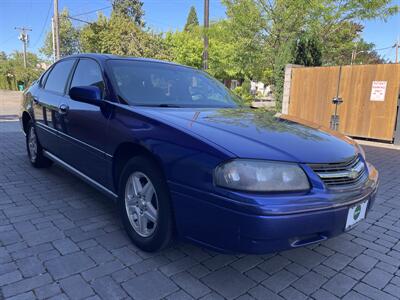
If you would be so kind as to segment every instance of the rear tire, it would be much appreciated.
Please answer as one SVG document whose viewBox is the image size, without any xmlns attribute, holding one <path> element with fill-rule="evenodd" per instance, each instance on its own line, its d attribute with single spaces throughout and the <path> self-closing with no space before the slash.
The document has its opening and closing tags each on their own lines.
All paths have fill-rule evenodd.
<svg viewBox="0 0 400 300">
<path fill-rule="evenodd" d="M 52 165 L 52 161 L 46 157 L 45 157 L 43 153 L 43 149 L 37 137 L 36 132 L 34 125 L 32 121 L 29 121 L 28 125 L 27 126 L 26 141 L 27 153 L 30 161 L 32 165 L 36 168 L 46 168 L 51 166 Z"/>
<path fill-rule="evenodd" d="M 140 156 L 130 159 L 124 168 L 120 177 L 119 190 L 119 200 L 120 212 L 125 229 L 131 239 L 136 246 L 145 251 L 152 252 L 160 250 L 168 246 L 171 241 L 173 232 L 173 218 L 169 190 L 161 170 L 153 160 L 145 156 Z"/>
</svg>

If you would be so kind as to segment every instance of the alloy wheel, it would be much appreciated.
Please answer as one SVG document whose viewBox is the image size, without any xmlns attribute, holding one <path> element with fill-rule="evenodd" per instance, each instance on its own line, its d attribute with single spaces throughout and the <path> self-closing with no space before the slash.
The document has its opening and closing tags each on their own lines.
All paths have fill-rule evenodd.
<svg viewBox="0 0 400 300">
<path fill-rule="evenodd" d="M 37 157 L 37 153 L 38 147 L 36 135 L 35 131 L 33 126 L 30 128 L 28 140 L 28 145 L 30 157 L 31 162 L 35 162 Z"/>
<path fill-rule="evenodd" d="M 131 225 L 137 234 L 143 237 L 148 237 L 152 235 L 156 228 L 158 220 L 158 198 L 154 186 L 149 178 L 143 172 L 134 172 L 128 178 L 125 189 L 125 207 Z"/>
</svg>

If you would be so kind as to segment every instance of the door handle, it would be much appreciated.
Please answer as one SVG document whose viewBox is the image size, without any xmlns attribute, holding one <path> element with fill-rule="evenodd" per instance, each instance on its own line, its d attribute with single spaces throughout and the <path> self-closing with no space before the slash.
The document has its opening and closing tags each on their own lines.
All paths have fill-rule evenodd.
<svg viewBox="0 0 400 300">
<path fill-rule="evenodd" d="M 65 104 L 61 104 L 59 107 L 59 113 L 63 115 L 67 114 L 68 110 L 69 110 L 69 106 Z"/>
</svg>

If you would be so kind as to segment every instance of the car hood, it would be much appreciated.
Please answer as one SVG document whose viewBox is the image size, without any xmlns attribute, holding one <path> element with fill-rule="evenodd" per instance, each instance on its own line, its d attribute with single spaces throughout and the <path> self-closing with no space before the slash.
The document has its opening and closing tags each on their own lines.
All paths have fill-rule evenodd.
<svg viewBox="0 0 400 300">
<path fill-rule="evenodd" d="M 356 143 L 351 139 L 343 135 L 308 122 L 285 115 L 278 115 L 268 111 L 260 110 L 236 108 L 228 109 L 159 108 L 138 108 L 142 113 L 173 126 L 185 130 L 225 149 L 235 156 L 243 158 L 262 159 L 308 163 L 322 163 L 343 162 L 354 156 L 359 151 Z"/>
</svg>

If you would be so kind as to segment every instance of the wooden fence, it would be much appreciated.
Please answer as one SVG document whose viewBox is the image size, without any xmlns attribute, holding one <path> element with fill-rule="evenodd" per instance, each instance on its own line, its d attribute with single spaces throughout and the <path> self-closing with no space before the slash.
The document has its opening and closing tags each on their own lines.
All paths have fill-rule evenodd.
<svg viewBox="0 0 400 300">
<path fill-rule="evenodd" d="M 334 66 L 330 67 L 303 67 L 293 68 L 291 72 L 290 89 L 288 103 L 288 114 L 328 127 L 330 126 L 331 117 L 334 113 L 335 107 L 331 100 L 338 95 L 344 102 L 338 106 L 338 113 L 340 120 L 338 130 L 346 135 L 383 140 L 392 142 L 395 134 L 395 130 L 398 106 L 400 83 L 400 64 L 382 64 L 376 65 Z"/>
</svg>

